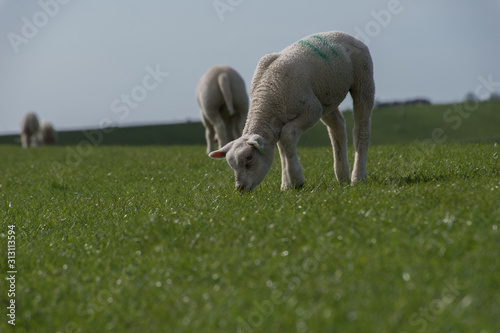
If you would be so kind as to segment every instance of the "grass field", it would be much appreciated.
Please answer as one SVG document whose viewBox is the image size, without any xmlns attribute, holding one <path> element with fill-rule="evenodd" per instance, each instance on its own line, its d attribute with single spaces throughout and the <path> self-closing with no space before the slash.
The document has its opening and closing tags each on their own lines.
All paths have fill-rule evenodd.
<svg viewBox="0 0 500 333">
<path fill-rule="evenodd" d="M 372 135 L 370 141 L 372 145 L 412 143 L 419 142 L 429 143 L 472 142 L 500 142 L 500 101 L 488 101 L 475 104 L 464 103 L 436 105 L 405 105 L 377 108 L 372 113 Z M 305 133 L 301 140 L 301 145 L 314 146 L 328 144 L 328 136 L 323 124 L 317 124 L 313 129 Z M 344 112 L 347 128 L 352 128 L 353 121 L 352 112 Z"/>
<path fill-rule="evenodd" d="M 385 144 L 425 142 L 438 143 L 469 142 L 500 142 L 500 101 L 493 100 L 479 103 L 465 103 L 434 105 L 405 105 L 377 108 L 373 111 L 371 145 Z M 200 121 L 188 123 L 114 128 L 105 130 L 97 129 L 65 131 L 58 131 L 58 145 L 76 145 L 83 142 L 95 145 L 205 145 L 204 128 Z M 329 140 L 325 126 L 319 123 L 302 136 L 299 145 L 304 146 L 320 146 L 329 145 Z M 0 144 L 20 144 L 18 135 L 0 136 Z M 352 112 L 344 112 L 348 129 L 352 128 Z"/>
<path fill-rule="evenodd" d="M 500 291 L 500 146 L 491 143 L 430 145 L 419 144 L 371 146 L 368 158 L 369 181 L 355 186 L 341 186 L 334 181 L 330 147 L 302 147 L 298 150 L 305 169 L 306 186 L 301 190 L 281 191 L 279 158 L 262 184 L 254 192 L 242 195 L 234 191 L 233 176 L 226 162 L 207 159 L 204 146 L 134 147 L 50 147 L 28 150 L 8 145 L 0 146 L 0 196 L 1 246 L 6 250 L 9 225 L 15 225 L 16 240 L 16 332 L 425 332 L 499 332 Z M 7 307 L 11 298 L 2 286 L 1 300 L 3 309 L 0 331 L 8 332 Z M 7 277 L 7 255 L 1 250 L 0 271 Z"/>
</svg>

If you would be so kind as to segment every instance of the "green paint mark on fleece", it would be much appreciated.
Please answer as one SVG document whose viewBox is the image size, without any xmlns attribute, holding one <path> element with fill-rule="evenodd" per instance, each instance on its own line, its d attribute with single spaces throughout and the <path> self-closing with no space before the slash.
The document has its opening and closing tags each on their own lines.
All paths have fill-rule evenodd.
<svg viewBox="0 0 500 333">
<path fill-rule="evenodd" d="M 319 45 L 317 46 L 310 42 L 305 40 L 301 40 L 296 43 L 303 45 L 307 47 L 313 51 L 323 59 L 326 61 L 329 61 L 329 55 L 324 52 L 320 49 L 322 47 Z M 335 57 L 339 57 L 338 53 L 333 46 L 329 43 L 327 39 L 321 36 L 317 35 L 314 35 L 310 37 L 313 38 L 318 41 L 332 53 Z"/>
<path fill-rule="evenodd" d="M 332 45 L 328 43 L 328 42 L 324 37 L 317 35 L 313 35 L 312 37 L 318 40 L 330 50 L 334 56 L 338 57 L 339 55 L 335 49 L 334 49 Z"/>
<path fill-rule="evenodd" d="M 328 60 L 328 56 L 318 49 L 317 47 L 310 43 L 306 41 L 302 40 L 301 40 L 297 42 L 297 43 L 305 46 L 309 48 L 315 52 L 318 55 L 325 60 Z"/>
</svg>

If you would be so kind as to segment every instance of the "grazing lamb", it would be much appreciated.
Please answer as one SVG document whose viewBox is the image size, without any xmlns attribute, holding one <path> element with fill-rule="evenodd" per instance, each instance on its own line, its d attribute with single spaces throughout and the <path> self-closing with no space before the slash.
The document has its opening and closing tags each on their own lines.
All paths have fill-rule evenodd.
<svg viewBox="0 0 500 333">
<path fill-rule="evenodd" d="M 21 141 L 23 148 L 27 148 L 31 146 L 37 146 L 39 145 L 37 132 L 39 131 L 39 121 L 37 115 L 33 112 L 27 112 L 21 120 L 20 126 L 21 134 Z"/>
<path fill-rule="evenodd" d="M 39 137 L 40 143 L 43 145 L 52 145 L 56 144 L 57 134 L 51 123 L 44 121 L 42 121 L 40 126 Z"/>
<path fill-rule="evenodd" d="M 226 145 L 227 143 L 240 137 L 247 117 L 249 103 L 244 81 L 241 77 L 235 70 L 228 66 L 216 66 L 209 69 L 201 78 L 197 86 L 196 93 L 196 98 L 201 109 L 202 121 L 205 127 L 205 133 L 207 144 L 207 154 L 215 149 L 215 141 L 217 140 L 219 147 Z"/>
<path fill-rule="evenodd" d="M 228 163 L 235 173 L 236 188 L 242 191 L 250 191 L 256 187 L 270 170 L 274 156 L 274 146 L 278 145 L 282 168 L 281 189 L 298 188 L 304 184 L 303 170 L 297 155 L 296 147 L 300 136 L 320 119 L 327 127 L 333 148 L 334 168 L 337 180 L 341 183 L 347 183 L 351 181 L 347 156 L 347 135 L 344 119 L 338 107 L 349 92 L 353 100 L 354 126 L 353 132 L 355 153 L 352 181 L 356 182 L 366 179 L 366 160 L 370 135 L 370 118 L 374 100 L 375 91 L 372 60 L 368 48 L 362 42 L 347 34 L 334 31 L 308 36 L 279 52 L 266 55 L 259 62 L 252 81 L 250 93 L 251 106 L 242 136 L 238 139 L 229 143 L 222 148 L 209 154 L 213 158 L 226 158 Z"/>
</svg>

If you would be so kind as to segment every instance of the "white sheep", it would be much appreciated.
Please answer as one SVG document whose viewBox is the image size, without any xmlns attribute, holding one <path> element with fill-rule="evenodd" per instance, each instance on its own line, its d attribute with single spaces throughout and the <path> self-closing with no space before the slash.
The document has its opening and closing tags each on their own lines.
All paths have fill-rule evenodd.
<svg viewBox="0 0 500 333">
<path fill-rule="evenodd" d="M 39 146 L 38 135 L 39 127 L 40 127 L 38 118 L 35 112 L 27 112 L 21 120 L 20 124 L 21 140 L 22 145 L 25 149 L 31 146 Z"/>
<path fill-rule="evenodd" d="M 201 109 L 202 121 L 205 127 L 205 135 L 207 143 L 207 154 L 215 149 L 215 141 L 217 141 L 220 147 L 224 146 L 230 141 L 234 140 L 240 137 L 247 117 L 249 103 L 244 81 L 240 75 L 235 70 L 228 66 L 214 66 L 207 71 L 201 78 L 197 86 L 196 93 L 196 98 Z"/>
<path fill-rule="evenodd" d="M 57 134 L 52 124 L 48 122 L 44 121 L 42 121 L 40 125 L 39 136 L 39 140 L 42 145 L 54 145 L 56 142 L 57 138 Z"/>
<path fill-rule="evenodd" d="M 270 169 L 274 158 L 274 148 L 277 143 L 282 167 L 281 189 L 301 187 L 304 183 L 302 167 L 299 161 L 296 148 L 300 136 L 320 119 L 327 126 L 333 149 L 335 176 L 340 183 L 350 183 L 349 166 L 347 155 L 347 136 L 344 118 L 338 108 L 349 92 L 353 100 L 354 126 L 353 133 L 355 153 L 352 181 L 356 182 L 366 179 L 366 160 L 370 135 L 370 117 L 374 102 L 375 85 L 374 85 L 372 60 L 368 48 L 362 42 L 347 34 L 335 31 L 310 35 L 279 52 L 266 55 L 259 62 L 251 84 L 250 97 L 251 103 L 247 121 L 240 138 L 209 154 L 213 158 L 225 158 L 235 173 L 236 188 L 242 191 L 254 189 L 263 179 Z"/>
</svg>

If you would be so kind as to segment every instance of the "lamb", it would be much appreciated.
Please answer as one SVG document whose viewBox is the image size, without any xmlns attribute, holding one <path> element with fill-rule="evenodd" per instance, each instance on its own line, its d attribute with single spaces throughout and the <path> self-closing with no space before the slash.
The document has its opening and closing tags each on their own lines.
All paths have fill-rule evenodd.
<svg viewBox="0 0 500 333">
<path fill-rule="evenodd" d="M 244 81 L 240 75 L 232 68 L 228 66 L 214 66 L 207 71 L 201 78 L 197 86 L 196 93 L 196 98 L 201 109 L 202 121 L 205 127 L 205 134 L 207 145 L 207 153 L 213 152 L 217 140 L 219 148 L 240 137 L 247 117 L 249 103 Z"/>
<path fill-rule="evenodd" d="M 298 158 L 296 147 L 300 136 L 320 119 L 327 127 L 333 149 L 334 169 L 337 180 L 342 183 L 358 182 L 367 179 L 366 162 L 370 136 L 370 118 L 374 102 L 375 86 L 373 76 L 373 65 L 369 50 L 362 42 L 344 32 L 332 31 L 307 36 L 278 53 L 266 54 L 259 62 L 251 84 L 250 95 L 250 109 L 242 136 L 238 139 L 230 142 L 220 149 L 209 154 L 213 158 L 225 158 L 234 171 L 236 188 L 241 191 L 250 191 L 260 184 L 270 169 L 273 161 L 275 144 L 278 145 L 282 170 L 281 189 L 300 188 L 304 183 L 303 170 Z M 354 167 L 350 178 L 347 154 L 347 136 L 344 118 L 338 108 L 349 92 L 353 100 L 354 126 L 353 133 L 355 152 Z"/>
<path fill-rule="evenodd" d="M 57 134 L 53 126 L 50 122 L 42 121 L 40 127 L 39 136 L 39 140 L 42 145 L 52 145 L 56 144 Z"/>
<path fill-rule="evenodd" d="M 37 133 L 38 133 L 40 127 L 38 118 L 35 112 L 27 112 L 21 120 L 20 126 L 21 134 L 21 143 L 24 148 L 28 148 L 31 146 L 38 146 L 39 144 L 38 137 Z"/>
</svg>

